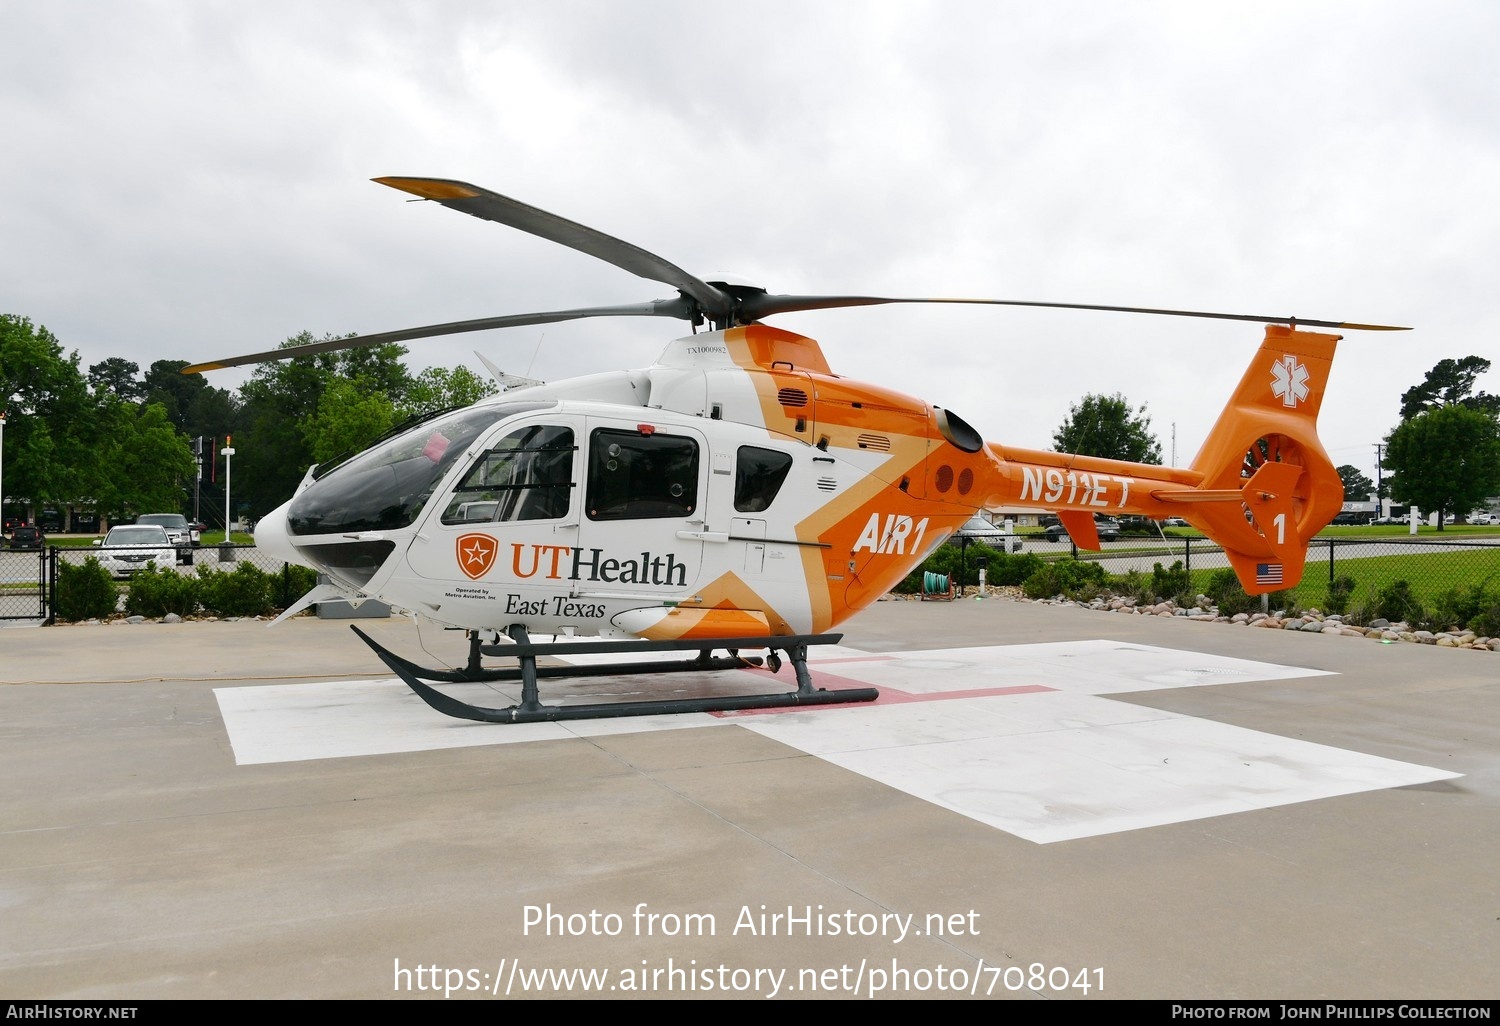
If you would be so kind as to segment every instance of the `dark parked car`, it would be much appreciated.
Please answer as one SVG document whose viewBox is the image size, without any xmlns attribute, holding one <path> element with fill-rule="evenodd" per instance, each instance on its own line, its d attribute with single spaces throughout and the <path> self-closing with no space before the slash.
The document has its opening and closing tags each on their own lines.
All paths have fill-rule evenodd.
<svg viewBox="0 0 1500 1026">
<path fill-rule="evenodd" d="M 45 536 L 40 527 L 28 524 L 22 524 L 13 528 L 11 539 L 9 545 L 11 549 L 25 549 L 40 550 L 45 544 Z"/>
</svg>

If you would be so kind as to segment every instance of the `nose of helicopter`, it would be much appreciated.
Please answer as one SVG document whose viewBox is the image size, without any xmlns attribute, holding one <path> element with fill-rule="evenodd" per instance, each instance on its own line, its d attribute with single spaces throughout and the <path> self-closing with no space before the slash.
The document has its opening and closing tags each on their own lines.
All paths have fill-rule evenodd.
<svg viewBox="0 0 1500 1026">
<path fill-rule="evenodd" d="M 291 563 L 306 565 L 306 557 L 300 557 L 290 540 L 287 524 L 287 512 L 290 502 L 280 506 L 259 520 L 254 531 L 254 539 L 257 547 L 272 557 Z"/>
</svg>

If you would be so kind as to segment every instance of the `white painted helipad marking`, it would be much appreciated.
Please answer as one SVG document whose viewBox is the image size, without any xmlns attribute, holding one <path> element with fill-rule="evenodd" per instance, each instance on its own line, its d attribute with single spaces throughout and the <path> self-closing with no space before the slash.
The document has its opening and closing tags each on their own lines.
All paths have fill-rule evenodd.
<svg viewBox="0 0 1500 1026">
<path fill-rule="evenodd" d="M 811 651 L 814 681 L 821 686 L 877 686 L 883 690 L 880 703 L 729 715 L 695 714 L 515 725 L 482 724 L 439 716 L 398 681 L 368 681 L 217 689 L 216 693 L 239 764 L 292 761 L 706 726 L 740 726 L 1017 836 L 1043 843 L 1178 822 L 1358 792 L 1454 778 L 1455 774 L 1111 700 L 1105 696 L 1157 689 L 1321 676 L 1322 671 L 1107 640 L 875 654 L 839 647 Z M 671 697 L 742 679 L 743 670 L 649 678 L 603 677 L 550 685 L 552 697 Z M 506 706 L 518 699 L 518 686 L 444 685 L 444 690 L 474 705 Z M 759 670 L 756 690 L 774 690 L 790 676 L 785 668 L 778 679 Z"/>
<path fill-rule="evenodd" d="M 699 726 L 722 726 L 727 722 L 708 714 L 639 717 L 562 723 L 493 724 L 449 718 L 432 710 L 400 680 L 392 679 L 215 689 L 238 765 L 287 762 L 503 744 Z M 442 690 L 472 704 L 502 708 L 519 700 L 519 690 L 498 692 L 480 685 L 444 685 Z"/>
</svg>

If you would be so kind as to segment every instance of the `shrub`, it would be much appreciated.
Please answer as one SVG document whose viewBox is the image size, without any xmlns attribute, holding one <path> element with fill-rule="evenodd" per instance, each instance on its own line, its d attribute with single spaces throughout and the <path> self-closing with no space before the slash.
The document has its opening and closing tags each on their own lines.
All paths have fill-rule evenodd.
<svg viewBox="0 0 1500 1026">
<path fill-rule="evenodd" d="M 95 556 L 91 555 L 79 566 L 59 560 L 57 564 L 57 575 L 55 602 L 55 613 L 61 620 L 75 621 L 106 617 L 114 613 L 118 607 L 119 591 L 110 575 Z"/>
<path fill-rule="evenodd" d="M 1042 559 L 1034 553 L 1019 553 L 1011 554 L 996 552 L 990 558 L 987 579 L 991 585 L 1019 586 L 1045 565 Z"/>
<path fill-rule="evenodd" d="M 1331 582 L 1328 586 L 1326 599 L 1323 612 L 1331 614 L 1342 615 L 1348 613 L 1356 583 L 1353 578 L 1348 576 L 1342 576 Z"/>
<path fill-rule="evenodd" d="M 1191 590 L 1191 575 L 1181 560 L 1176 560 L 1169 569 L 1165 569 L 1160 562 L 1153 564 L 1151 589 L 1154 596 L 1158 601 L 1170 598 L 1176 599 L 1179 605 L 1191 605 L 1193 598 Z"/>
<path fill-rule="evenodd" d="M 1247 595 L 1233 568 L 1225 568 L 1214 572 L 1210 577 L 1204 592 L 1218 608 L 1220 615 L 1231 617 L 1240 613 L 1251 613 L 1260 611 L 1263 605 L 1262 596 Z M 1296 615 L 1300 607 L 1293 591 L 1284 590 L 1266 594 L 1263 601 L 1266 608 L 1280 611 L 1285 615 Z"/>
<path fill-rule="evenodd" d="M 164 569 L 151 565 L 133 574 L 126 597 L 125 610 L 129 614 L 157 618 L 170 614 L 187 615 L 196 611 L 198 604 L 198 581 L 172 569 Z"/>
<path fill-rule="evenodd" d="M 307 567 L 291 564 L 284 564 L 281 573 L 273 576 L 272 595 L 273 604 L 276 608 L 284 609 L 290 606 L 315 586 L 317 582 L 317 572 Z"/>
<path fill-rule="evenodd" d="M 1103 567 L 1097 562 L 1065 558 L 1045 564 L 1023 582 L 1022 587 L 1027 597 L 1035 599 L 1049 597 L 1061 594 L 1069 598 L 1086 600 L 1098 594 L 1108 576 Z"/>
<path fill-rule="evenodd" d="M 1412 592 L 1409 583 L 1404 579 L 1395 581 L 1379 589 L 1370 610 L 1373 616 L 1391 621 L 1404 621 L 1414 627 L 1424 624 L 1428 618 L 1425 608 Z"/>
<path fill-rule="evenodd" d="M 1500 601 L 1491 600 L 1490 604 L 1484 608 L 1469 622 L 1468 626 L 1479 636 L 1494 638 L 1500 637 Z"/>
<path fill-rule="evenodd" d="M 1225 568 L 1215 571 L 1210 577 L 1204 591 L 1218 608 L 1220 615 L 1231 617 L 1241 613 L 1248 613 L 1259 609 L 1259 599 L 1249 596 L 1245 591 L 1233 569 Z"/>
<path fill-rule="evenodd" d="M 1132 569 L 1128 571 L 1123 575 L 1111 576 L 1108 581 L 1109 589 L 1118 596 L 1133 599 L 1139 602 L 1151 602 L 1154 594 L 1150 585 L 1145 577 L 1140 571 Z"/>
<path fill-rule="evenodd" d="M 199 566 L 199 601 L 206 610 L 225 617 L 263 615 L 272 612 L 272 577 L 251 563 L 241 561 L 233 572 L 227 572 L 206 566 Z"/>
<path fill-rule="evenodd" d="M 1487 613 L 1492 619 L 1500 614 L 1500 599 L 1487 593 L 1488 580 L 1463 588 L 1449 589 L 1438 598 L 1431 613 L 1434 629 L 1469 628 L 1479 631 L 1477 624 Z"/>
</svg>

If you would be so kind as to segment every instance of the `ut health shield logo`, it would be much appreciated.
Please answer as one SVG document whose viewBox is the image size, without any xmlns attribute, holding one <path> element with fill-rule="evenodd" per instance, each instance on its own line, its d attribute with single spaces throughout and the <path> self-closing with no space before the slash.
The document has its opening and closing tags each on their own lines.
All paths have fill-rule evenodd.
<svg viewBox="0 0 1500 1026">
<path fill-rule="evenodd" d="M 486 534 L 471 533 L 462 535 L 456 539 L 456 555 L 460 570 L 470 579 L 477 579 L 489 571 L 493 564 L 498 550 L 498 542 Z"/>
</svg>

